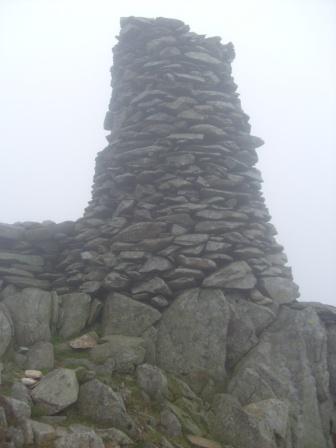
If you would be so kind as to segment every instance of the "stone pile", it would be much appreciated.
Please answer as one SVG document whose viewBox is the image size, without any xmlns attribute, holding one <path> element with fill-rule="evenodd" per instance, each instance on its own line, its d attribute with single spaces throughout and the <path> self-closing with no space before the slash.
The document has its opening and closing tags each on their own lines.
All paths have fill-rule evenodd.
<svg viewBox="0 0 336 448">
<path fill-rule="evenodd" d="M 42 223 L 27 222 L 10 225 L 0 223 L 0 289 L 10 285 L 20 288 L 33 287 L 49 290 L 52 284 L 59 276 L 55 273 L 54 267 L 62 250 L 69 245 L 69 238 L 74 232 L 74 223 L 70 221 L 56 224 L 51 221 L 47 221 Z"/>
<path fill-rule="evenodd" d="M 87 251 L 80 254 L 73 250 L 62 264 L 67 270 L 67 282 L 89 293 L 103 291 L 123 291 L 160 309 L 168 306 L 176 294 L 193 287 L 202 287 L 244 291 L 247 298 L 259 303 L 285 303 L 293 301 L 298 295 L 286 257 L 274 237 L 276 231 L 269 221 L 270 217 L 261 192 L 261 174 L 254 166 L 258 159 L 255 149 L 263 143 L 259 138 L 251 136 L 247 115 L 242 110 L 231 72 L 231 63 L 234 57 L 232 44 L 222 45 L 219 38 L 208 38 L 194 34 L 180 21 L 129 18 L 123 20 L 118 45 L 114 48 L 113 91 L 110 107 L 105 120 L 105 128 L 110 129 L 109 144 L 97 157 L 92 199 L 78 228 L 77 245 Z"/>
<path fill-rule="evenodd" d="M 317 303 L 297 302 L 298 292 L 282 247 L 277 241 L 261 191 L 261 174 L 255 167 L 260 139 L 251 135 L 247 116 L 242 110 L 230 68 L 235 53 L 232 44 L 222 45 L 220 39 L 196 35 L 180 20 L 133 18 L 122 19 L 119 42 L 114 49 L 112 97 L 105 121 L 109 145 L 97 155 L 92 198 L 83 217 L 75 222 L 0 224 L 0 384 L 0 446 L 65 448 L 70 447 L 99 448 L 115 446 L 239 448 L 332 448 L 336 433 L 336 309 Z M 32 386 L 27 370 L 43 370 L 43 377 Z"/>
</svg>

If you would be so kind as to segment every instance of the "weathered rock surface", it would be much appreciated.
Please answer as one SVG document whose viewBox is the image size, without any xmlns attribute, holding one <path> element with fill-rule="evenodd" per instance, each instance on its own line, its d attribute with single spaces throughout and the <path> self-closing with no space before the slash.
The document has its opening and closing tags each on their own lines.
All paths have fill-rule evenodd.
<svg viewBox="0 0 336 448">
<path fill-rule="evenodd" d="M 114 369 L 121 372 L 131 370 L 136 366 L 140 364 L 144 361 L 146 352 L 145 343 L 144 339 L 138 337 L 134 337 L 119 335 L 114 335 L 105 337 L 106 342 L 98 345 L 90 351 L 90 358 L 96 363 L 103 363 L 109 359 L 113 361 Z"/>
<path fill-rule="evenodd" d="M 226 343 L 230 311 L 228 303 L 222 292 L 217 289 L 192 289 L 178 297 L 164 314 L 159 326 L 157 345 L 157 358 L 159 366 L 166 370 L 183 374 L 194 372 L 206 373 L 219 381 L 223 381 L 225 377 Z"/>
<path fill-rule="evenodd" d="M 0 358 L 6 351 L 11 341 L 13 334 L 13 325 L 8 311 L 4 305 L 0 303 Z"/>
<path fill-rule="evenodd" d="M 51 310 L 51 295 L 49 292 L 33 288 L 25 288 L 22 291 L 5 298 L 4 302 L 8 309 L 12 318 L 14 325 L 16 342 L 20 345 L 32 345 L 36 342 L 43 341 L 49 341 L 51 336 L 50 330 Z"/>
<path fill-rule="evenodd" d="M 97 380 L 92 380 L 82 385 L 80 388 L 78 404 L 80 414 L 85 417 L 89 418 L 98 423 L 103 424 L 109 424 L 128 432 L 132 431 L 134 423 L 127 413 L 124 403 L 120 395 L 115 392 L 111 388 Z"/>
<path fill-rule="evenodd" d="M 65 338 L 69 338 L 78 334 L 85 326 L 88 320 L 90 312 L 90 308 L 91 298 L 88 294 L 82 293 L 72 293 L 61 296 L 61 315 L 59 324 L 60 326 L 59 333 L 61 337 Z"/>
<path fill-rule="evenodd" d="M 27 352 L 27 356 L 26 369 L 35 369 L 40 370 L 45 369 L 49 370 L 54 368 L 54 348 L 52 343 L 48 342 L 38 342 L 31 346 Z"/>
<path fill-rule="evenodd" d="M 119 334 L 133 336 L 139 336 L 153 324 L 161 318 L 161 314 L 152 307 L 136 301 L 124 295 L 117 293 L 112 293 L 107 299 L 104 306 L 103 315 L 103 332 L 105 335 L 112 334 Z"/>
<path fill-rule="evenodd" d="M 36 386 L 32 391 L 32 397 L 35 403 L 44 411 L 46 415 L 54 415 L 76 402 L 78 397 L 79 387 L 74 371 L 69 369 L 59 368 L 46 375 Z"/>
</svg>

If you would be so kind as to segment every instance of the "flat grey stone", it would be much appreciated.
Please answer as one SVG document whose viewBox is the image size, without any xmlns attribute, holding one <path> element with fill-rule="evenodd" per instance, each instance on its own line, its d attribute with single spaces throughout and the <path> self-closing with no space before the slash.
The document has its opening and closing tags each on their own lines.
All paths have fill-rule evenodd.
<svg viewBox="0 0 336 448">
<path fill-rule="evenodd" d="M 147 238 L 154 238 L 158 236 L 163 232 L 164 232 L 166 228 L 166 224 L 161 222 L 139 222 L 128 227 L 120 232 L 117 236 L 117 240 L 120 242 L 135 242 L 140 241 Z"/>
<path fill-rule="evenodd" d="M 207 53 L 191 51 L 184 53 L 187 58 L 192 60 L 198 63 L 200 62 L 206 64 L 213 66 L 216 66 L 221 64 L 222 62 L 219 60 L 211 56 Z"/>
<path fill-rule="evenodd" d="M 105 277 L 104 282 L 104 287 L 110 290 L 121 290 L 125 288 L 126 288 L 129 283 L 129 279 L 125 274 L 121 274 L 117 272 L 113 271 L 114 272 L 111 272 Z"/>
<path fill-rule="evenodd" d="M 42 257 L 37 255 L 27 255 L 9 252 L 0 251 L 0 262 L 17 262 L 17 263 L 30 265 L 37 266 L 42 266 L 44 265 L 44 261 Z"/>
<path fill-rule="evenodd" d="M 172 263 L 167 259 L 163 257 L 157 256 L 153 256 L 148 259 L 140 269 L 139 272 L 144 273 L 159 272 L 163 272 L 172 269 L 173 267 Z"/>
<path fill-rule="evenodd" d="M 159 277 L 153 277 L 153 278 L 147 281 L 145 281 L 136 286 L 132 288 L 132 294 L 145 293 L 149 293 L 154 295 L 159 294 L 161 294 L 165 296 L 170 296 L 171 292 L 168 286 L 164 281 L 164 280 Z"/>
<path fill-rule="evenodd" d="M 213 274 L 206 278 L 203 282 L 203 287 L 212 287 L 217 288 L 219 287 L 231 289 L 252 289 L 256 285 L 257 281 L 253 274 L 251 269 L 247 263 L 243 261 L 234 262 L 225 267 L 220 269 Z"/>
</svg>

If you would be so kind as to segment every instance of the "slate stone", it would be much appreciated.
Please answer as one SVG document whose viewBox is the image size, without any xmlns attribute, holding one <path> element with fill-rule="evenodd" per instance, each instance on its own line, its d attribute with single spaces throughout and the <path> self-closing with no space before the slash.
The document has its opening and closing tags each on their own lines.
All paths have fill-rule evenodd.
<svg viewBox="0 0 336 448">
<path fill-rule="evenodd" d="M 153 278 L 140 284 L 139 285 L 132 288 L 132 294 L 145 293 L 149 293 L 154 295 L 159 294 L 161 294 L 165 296 L 170 296 L 171 292 L 168 286 L 164 281 L 164 280 L 159 277 L 153 277 Z"/>
<path fill-rule="evenodd" d="M 24 229 L 18 226 L 0 223 L 0 238 L 2 238 L 6 240 L 18 240 L 22 238 L 24 234 Z"/>
<path fill-rule="evenodd" d="M 213 274 L 206 278 L 203 282 L 203 287 L 212 287 L 217 288 L 219 287 L 231 289 L 252 289 L 256 285 L 257 281 L 253 274 L 251 269 L 247 263 L 243 261 L 238 262 L 234 262 L 225 267 L 220 269 Z"/>
<path fill-rule="evenodd" d="M 130 226 L 123 230 L 118 234 L 118 241 L 131 242 L 135 242 L 140 241 L 147 238 L 154 238 L 158 236 L 163 232 L 164 232 L 166 228 L 166 224 L 161 222 L 140 222 Z"/>
</svg>

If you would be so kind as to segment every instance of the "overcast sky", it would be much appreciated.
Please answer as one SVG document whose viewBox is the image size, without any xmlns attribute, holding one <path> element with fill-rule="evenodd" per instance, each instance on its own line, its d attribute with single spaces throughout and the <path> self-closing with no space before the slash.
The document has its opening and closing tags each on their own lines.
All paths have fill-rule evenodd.
<svg viewBox="0 0 336 448">
<path fill-rule="evenodd" d="M 264 193 L 275 225 L 279 232 L 278 241 L 284 245 L 304 300 L 316 300 L 336 305 L 334 281 L 336 274 L 336 160 L 335 153 L 336 131 L 336 0 L 209 0 L 203 1 L 115 0 L 0 0 L 0 222 L 53 220 L 57 222 L 80 217 L 89 199 L 96 153 L 107 145 L 102 124 L 111 94 L 109 69 L 112 62 L 111 49 L 119 32 L 119 16 L 138 15 L 151 17 L 162 16 L 182 19 L 197 33 L 222 36 L 223 42 L 233 41 L 237 55 L 233 65 L 234 78 L 238 84 L 244 110 L 251 116 L 252 132 L 265 140 L 266 145 L 259 149 L 259 165 L 264 177 Z"/>
</svg>

